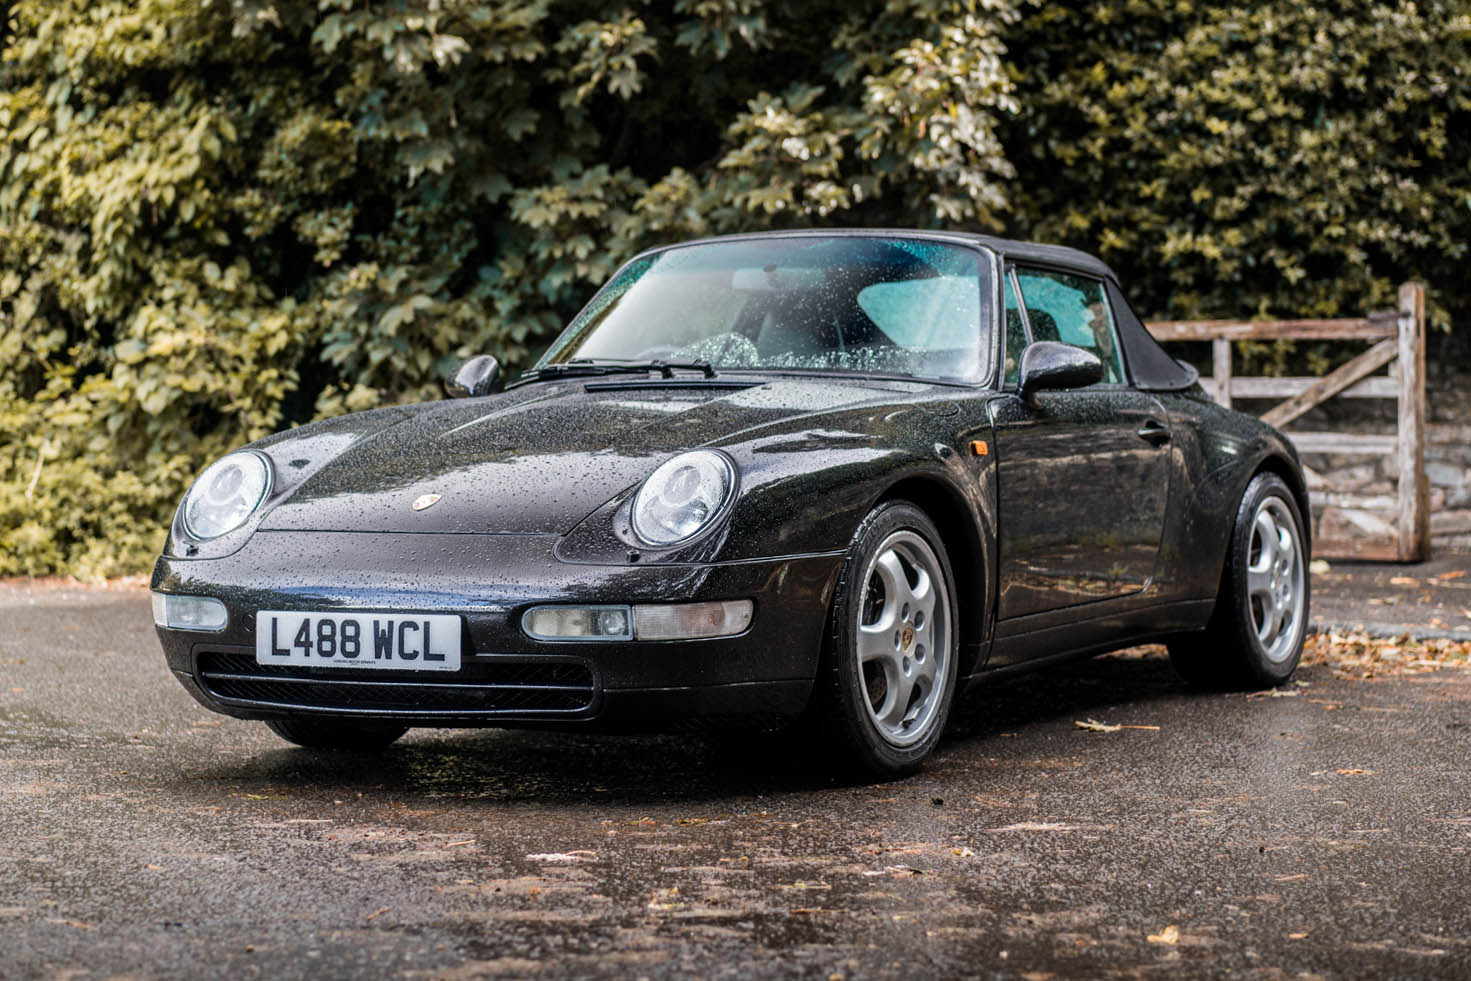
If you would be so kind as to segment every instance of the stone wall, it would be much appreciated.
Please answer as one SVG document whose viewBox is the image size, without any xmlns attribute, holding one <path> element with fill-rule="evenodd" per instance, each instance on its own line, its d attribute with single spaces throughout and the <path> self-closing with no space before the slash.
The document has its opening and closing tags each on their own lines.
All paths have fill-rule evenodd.
<svg viewBox="0 0 1471 981">
<path fill-rule="evenodd" d="M 1432 546 L 1471 548 L 1471 364 L 1442 364 L 1437 372 L 1431 373 L 1427 392 L 1428 414 L 1426 468 L 1431 487 L 1431 524 Z"/>
</svg>

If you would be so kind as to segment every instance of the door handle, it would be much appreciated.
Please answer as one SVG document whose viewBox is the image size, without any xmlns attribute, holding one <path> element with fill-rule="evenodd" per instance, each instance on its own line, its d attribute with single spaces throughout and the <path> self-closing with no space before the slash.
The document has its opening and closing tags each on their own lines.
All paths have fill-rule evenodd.
<svg viewBox="0 0 1471 981">
<path fill-rule="evenodd" d="M 1150 419 L 1141 426 L 1137 431 L 1139 437 L 1152 445 L 1159 446 L 1169 442 L 1171 435 L 1168 427 L 1156 420 Z"/>
</svg>

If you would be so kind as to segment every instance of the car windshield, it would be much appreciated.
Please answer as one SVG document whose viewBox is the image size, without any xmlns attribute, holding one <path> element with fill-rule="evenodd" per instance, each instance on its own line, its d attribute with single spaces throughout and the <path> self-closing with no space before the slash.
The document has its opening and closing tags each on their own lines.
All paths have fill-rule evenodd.
<svg viewBox="0 0 1471 981">
<path fill-rule="evenodd" d="M 577 361 L 639 362 L 650 361 L 707 362 L 718 369 L 774 369 L 894 374 L 970 382 L 982 379 L 990 346 L 989 267 L 977 249 L 923 238 L 848 236 L 769 237 L 709 242 L 661 251 L 632 261 L 577 317 L 542 359 L 538 367 Z"/>
</svg>

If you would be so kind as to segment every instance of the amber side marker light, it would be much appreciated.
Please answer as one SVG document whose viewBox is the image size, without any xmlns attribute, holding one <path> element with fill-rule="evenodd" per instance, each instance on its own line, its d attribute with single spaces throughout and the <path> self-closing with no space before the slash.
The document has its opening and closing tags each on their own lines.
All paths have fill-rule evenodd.
<svg viewBox="0 0 1471 981">
<path fill-rule="evenodd" d="M 972 454 L 979 457 L 988 456 L 989 450 L 987 442 L 983 440 L 971 441 L 970 447 Z"/>
</svg>

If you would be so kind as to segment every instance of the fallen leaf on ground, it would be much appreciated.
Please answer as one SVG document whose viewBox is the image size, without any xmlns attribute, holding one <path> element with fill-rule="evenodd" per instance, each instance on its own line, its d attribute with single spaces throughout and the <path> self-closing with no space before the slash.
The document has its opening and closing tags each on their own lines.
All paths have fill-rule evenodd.
<svg viewBox="0 0 1471 981">
<path fill-rule="evenodd" d="M 78 920 L 61 918 L 46 917 L 45 921 L 53 924 L 70 926 L 74 928 L 89 931 L 95 931 L 97 928 L 93 925 Z"/>
<path fill-rule="evenodd" d="M 1049 832 L 1068 832 L 1079 829 L 1080 825 L 1075 825 L 1057 822 L 1021 822 L 988 830 L 995 832 L 1024 831 Z"/>
<path fill-rule="evenodd" d="M 682 905 L 678 900 L 679 888 L 676 886 L 665 889 L 655 889 L 647 906 L 650 910 L 668 911 Z"/>
<path fill-rule="evenodd" d="M 1426 638 L 1417 642 L 1406 635 L 1395 637 L 1374 637 L 1361 630 L 1346 632 L 1317 633 L 1307 636 L 1302 665 L 1327 665 L 1337 677 L 1359 680 L 1398 675 L 1423 673 L 1447 667 L 1471 667 L 1471 641 L 1442 638 Z"/>
<path fill-rule="evenodd" d="M 1075 720 L 1074 725 L 1078 728 L 1089 731 L 1111 733 L 1126 729 L 1132 730 L 1159 731 L 1161 727 L 1152 725 L 1109 724 L 1090 718 L 1083 721 Z"/>
<path fill-rule="evenodd" d="M 530 861 L 548 863 L 563 863 L 596 860 L 596 852 L 588 850 L 575 850 L 567 852 L 527 854 L 526 859 Z"/>
<path fill-rule="evenodd" d="M 1158 934 L 1152 934 L 1148 935 L 1147 940 L 1152 943 L 1171 945 L 1177 944 L 1180 936 L 1179 928 L 1174 925 L 1170 925 Z"/>
<path fill-rule="evenodd" d="M 1344 775 L 1371 775 L 1375 771 L 1355 768 L 1342 768 L 1335 771 L 1339 774 Z"/>
<path fill-rule="evenodd" d="M 1448 580 L 1463 578 L 1466 574 L 1465 570 L 1454 570 L 1439 574 L 1436 578 L 1442 580 Z"/>
<path fill-rule="evenodd" d="M 1396 637 L 1372 636 L 1361 629 L 1310 633 L 1306 638 L 1301 664 L 1305 666 L 1327 666 L 1338 678 L 1359 680 L 1406 674 L 1421 674 L 1445 668 L 1471 668 L 1471 640 L 1436 637 L 1414 640 L 1407 633 Z M 1164 661 L 1169 657 L 1163 645 L 1142 645 L 1102 656 L 1106 659 L 1130 661 Z M 1460 610 L 1471 622 L 1471 607 L 1464 607 Z M 1471 588 L 1471 584 L 1457 584 L 1457 588 Z M 1366 601 L 1371 604 L 1384 601 L 1372 598 Z"/>
<path fill-rule="evenodd" d="M 1420 581 L 1414 578 L 1408 577 L 1396 576 L 1389 580 L 1392 585 L 1419 585 Z"/>
</svg>

